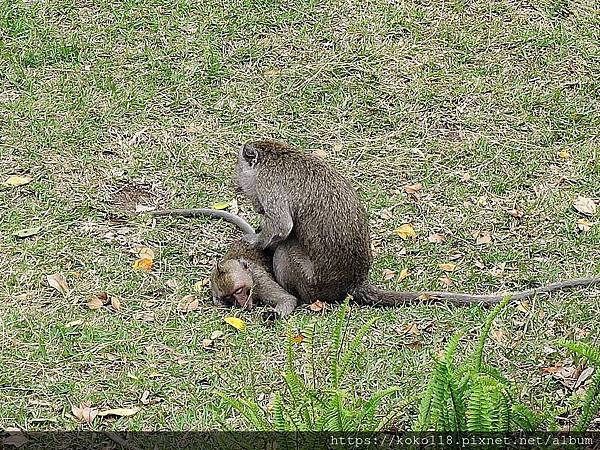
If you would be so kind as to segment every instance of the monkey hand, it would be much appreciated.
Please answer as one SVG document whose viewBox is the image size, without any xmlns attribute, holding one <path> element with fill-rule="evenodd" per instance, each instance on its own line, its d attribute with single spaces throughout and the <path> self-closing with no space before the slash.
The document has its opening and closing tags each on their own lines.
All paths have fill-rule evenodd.
<svg viewBox="0 0 600 450">
<path fill-rule="evenodd" d="M 262 319 L 266 322 L 273 322 L 279 319 L 280 317 L 278 312 L 274 309 L 269 309 L 262 313 Z"/>
<path fill-rule="evenodd" d="M 244 234 L 241 239 L 245 244 L 247 244 L 252 247 L 256 247 L 258 243 L 258 234 Z"/>
</svg>

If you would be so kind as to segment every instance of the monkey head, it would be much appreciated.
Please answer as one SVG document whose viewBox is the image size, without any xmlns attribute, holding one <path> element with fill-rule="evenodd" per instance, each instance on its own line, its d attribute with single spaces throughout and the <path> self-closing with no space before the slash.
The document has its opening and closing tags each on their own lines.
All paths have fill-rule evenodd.
<svg viewBox="0 0 600 450">
<path fill-rule="evenodd" d="M 254 305 L 252 297 L 252 292 L 254 285 L 254 281 L 247 262 L 243 259 L 229 259 L 227 260 L 218 262 L 211 275 L 210 281 L 214 304 L 218 306 L 232 306 L 236 305 L 245 309 L 252 309 Z"/>
</svg>

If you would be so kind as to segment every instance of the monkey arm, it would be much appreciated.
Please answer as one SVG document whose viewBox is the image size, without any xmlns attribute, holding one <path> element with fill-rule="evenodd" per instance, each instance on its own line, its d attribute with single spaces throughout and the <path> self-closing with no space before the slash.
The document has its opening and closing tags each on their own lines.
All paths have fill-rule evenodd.
<svg viewBox="0 0 600 450">
<path fill-rule="evenodd" d="M 298 299 L 283 288 L 261 267 L 255 264 L 251 264 L 250 268 L 253 276 L 255 294 L 259 300 L 273 307 L 278 318 L 283 318 L 293 312 L 298 303 Z"/>
<path fill-rule="evenodd" d="M 287 202 L 281 199 L 270 199 L 271 203 L 271 208 L 267 210 L 263 216 L 260 232 L 254 235 L 245 235 L 243 239 L 255 247 L 262 250 L 275 248 L 279 243 L 287 238 L 291 232 L 293 227 L 293 220 Z"/>
</svg>

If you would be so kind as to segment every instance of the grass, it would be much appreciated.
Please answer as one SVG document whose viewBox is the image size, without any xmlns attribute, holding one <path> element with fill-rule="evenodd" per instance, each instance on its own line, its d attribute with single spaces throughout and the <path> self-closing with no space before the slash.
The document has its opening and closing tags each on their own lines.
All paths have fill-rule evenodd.
<svg viewBox="0 0 600 450">
<path fill-rule="evenodd" d="M 170 0 L 107 2 L 1 0 L 0 5 L 0 175 L 29 174 L 35 180 L 19 188 L 0 188 L 0 427 L 19 426 L 28 429 L 86 429 L 71 416 L 71 407 L 86 401 L 101 409 L 141 405 L 141 411 L 130 418 L 96 420 L 90 428 L 153 430 L 212 429 L 239 423 L 213 391 L 252 394 L 269 404 L 284 356 L 286 323 L 265 326 L 258 310 L 246 314 L 213 308 L 207 289 L 200 294 L 200 309 L 184 315 L 176 307 L 240 233 L 227 225 L 207 220 L 162 220 L 156 224 L 127 212 L 135 202 L 174 207 L 204 206 L 234 198 L 230 175 L 238 143 L 254 137 L 277 137 L 309 151 L 326 150 L 326 160 L 351 178 L 369 210 L 373 237 L 381 242 L 371 279 L 383 285 L 381 270 L 410 268 L 411 275 L 401 283 L 387 282 L 388 287 L 416 290 L 445 288 L 438 265 L 459 254 L 452 289 L 482 294 L 600 273 L 600 224 L 583 234 L 575 229 L 579 215 L 571 206 L 578 194 L 599 200 L 600 184 L 600 41 L 598 8 L 594 1 L 472 2 L 396 2 L 384 0 L 335 2 L 242 0 L 229 2 Z M 408 395 L 421 389 L 431 368 L 430 355 L 440 350 L 453 332 L 463 327 L 474 337 L 487 311 L 479 307 L 418 305 L 392 309 L 353 307 L 353 331 L 374 315 L 383 316 L 365 341 L 366 352 L 350 381 L 354 391 L 368 393 L 397 383 Z M 497 323 L 506 338 L 495 341 L 488 354 L 514 380 L 529 387 L 525 402 L 565 406 L 569 392 L 540 369 L 563 361 L 567 354 L 551 350 L 557 338 L 599 340 L 597 288 L 537 298 L 526 308 L 511 308 Z M 131 248 L 142 243 L 158 252 L 151 274 L 133 272 Z M 292 329 L 317 321 L 325 331 L 336 321 L 331 309 L 320 316 L 303 309 L 288 319 Z M 88 310 L 87 297 L 103 290 L 122 298 L 121 311 Z M 65 298 L 47 285 L 46 274 L 62 272 L 73 291 Z M 393 229 L 410 221 L 418 232 L 416 241 L 401 241 Z M 221 321 L 234 312 L 248 322 L 247 333 L 238 333 Z M 494 243 L 479 247 L 470 233 L 479 230 L 491 231 Z M 407 198 L 401 186 L 422 182 L 420 202 Z M 23 239 L 12 236 L 15 231 L 41 225 L 40 234 Z M 216 329 L 226 333 L 208 351 L 201 344 Z M 404 334 L 401 327 L 414 322 L 424 330 L 418 337 Z M 443 244 L 428 243 L 427 236 L 438 231 L 448 237 Z M 249 205 L 240 200 L 240 214 L 257 223 Z M 506 213 L 515 207 L 524 210 L 520 221 Z M 393 218 L 381 219 L 380 210 L 393 206 Z M 140 404 L 143 391 L 149 391 L 150 405 Z M 556 155 L 563 149 L 571 154 L 566 160 Z"/>
</svg>

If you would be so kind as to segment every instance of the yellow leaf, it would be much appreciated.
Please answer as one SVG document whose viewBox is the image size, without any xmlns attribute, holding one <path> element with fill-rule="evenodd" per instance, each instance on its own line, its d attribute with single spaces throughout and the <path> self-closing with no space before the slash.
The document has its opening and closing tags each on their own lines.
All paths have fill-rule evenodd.
<svg viewBox="0 0 600 450">
<path fill-rule="evenodd" d="M 414 238 L 416 237 L 416 233 L 412 225 L 408 224 L 404 224 L 397 229 L 396 228 L 395 233 L 403 239 L 405 240 L 409 238 Z"/>
<path fill-rule="evenodd" d="M 58 291 L 62 294 L 66 296 L 69 292 L 69 288 L 67 282 L 61 274 L 57 273 L 58 274 L 47 275 L 47 281 L 49 285 Z"/>
<path fill-rule="evenodd" d="M 226 317 L 225 316 L 224 321 L 235 328 L 241 331 L 242 330 L 246 327 L 246 325 L 244 321 L 238 318 L 234 317 Z"/>
<path fill-rule="evenodd" d="M 99 412 L 97 415 L 102 417 L 105 416 L 112 415 L 122 417 L 127 417 L 131 416 L 135 414 L 139 411 L 139 408 L 114 408 L 116 409 L 111 409 Z"/>
<path fill-rule="evenodd" d="M 571 156 L 570 152 L 566 150 L 562 150 L 558 152 L 558 156 L 563 159 L 569 159 Z"/>
<path fill-rule="evenodd" d="M 204 287 L 208 285 L 209 283 L 209 278 L 206 278 L 197 282 L 193 285 L 193 290 L 198 293 L 202 293 L 204 291 Z"/>
<path fill-rule="evenodd" d="M 443 264 L 439 264 L 439 268 L 445 271 L 451 272 L 455 270 L 457 266 L 456 264 L 450 263 L 441 263 Z"/>
<path fill-rule="evenodd" d="M 586 232 L 590 230 L 593 225 L 593 223 L 588 220 L 584 218 L 577 220 L 577 228 L 581 231 Z"/>
<path fill-rule="evenodd" d="M 305 338 L 305 336 L 301 333 L 298 334 L 292 337 L 292 342 L 296 344 L 298 344 L 302 343 Z"/>
<path fill-rule="evenodd" d="M 155 257 L 155 253 L 151 248 L 147 247 L 139 247 L 135 250 L 138 257 L 138 258 L 143 259 L 148 259 L 153 260 Z"/>
<path fill-rule="evenodd" d="M 226 209 L 230 206 L 231 202 L 229 201 L 225 202 L 219 202 L 212 205 L 211 208 L 218 210 L 222 210 Z"/>
<path fill-rule="evenodd" d="M 405 269 L 402 269 L 398 277 L 398 281 L 401 281 L 408 277 L 409 273 L 407 268 L 403 268 Z"/>
<path fill-rule="evenodd" d="M 32 180 L 32 178 L 27 176 L 12 175 L 7 178 L 4 183 L 7 186 L 16 187 L 24 185 L 30 183 Z"/>
<path fill-rule="evenodd" d="M 153 264 L 153 260 L 148 258 L 143 258 L 136 260 L 133 264 L 133 268 L 136 270 L 141 270 L 149 272 L 152 268 Z"/>
</svg>

